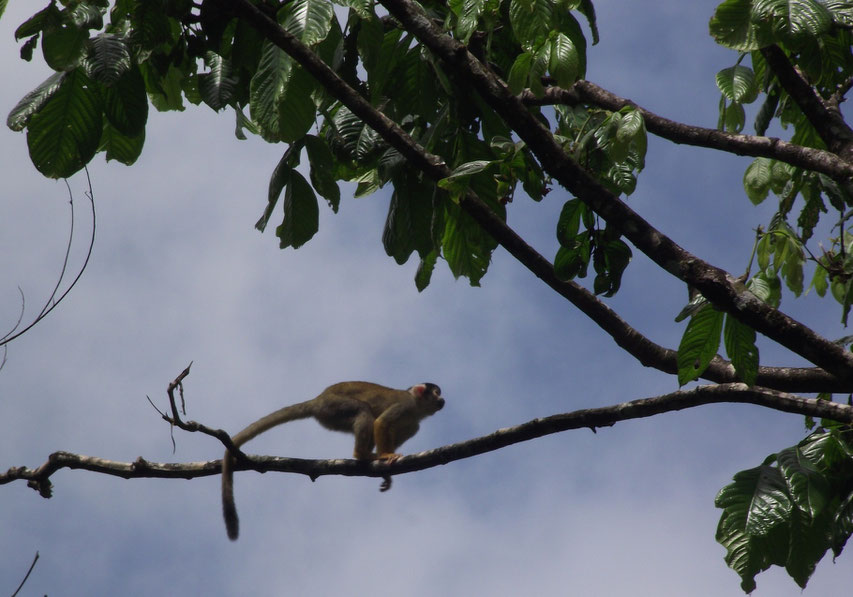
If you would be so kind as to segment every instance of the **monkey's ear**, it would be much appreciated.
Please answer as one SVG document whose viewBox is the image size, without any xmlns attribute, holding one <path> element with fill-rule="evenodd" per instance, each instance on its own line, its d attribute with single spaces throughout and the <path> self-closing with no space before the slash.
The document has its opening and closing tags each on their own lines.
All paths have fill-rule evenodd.
<svg viewBox="0 0 853 597">
<path fill-rule="evenodd" d="M 427 388 L 427 384 L 419 384 L 409 388 L 407 391 L 417 398 L 421 397 L 426 392 Z"/>
</svg>

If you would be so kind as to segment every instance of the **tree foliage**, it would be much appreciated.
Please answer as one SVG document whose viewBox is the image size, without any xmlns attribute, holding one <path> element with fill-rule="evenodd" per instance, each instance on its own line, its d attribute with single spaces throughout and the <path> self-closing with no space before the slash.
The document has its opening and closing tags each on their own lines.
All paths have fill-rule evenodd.
<svg viewBox="0 0 853 597">
<path fill-rule="evenodd" d="M 784 292 L 829 294 L 840 304 L 840 320 L 846 325 L 853 300 L 853 239 L 848 222 L 853 210 L 853 133 L 838 108 L 853 84 L 853 3 L 840 0 L 724 0 L 710 18 L 709 33 L 717 43 L 733 51 L 732 64 L 715 74 L 720 97 L 717 131 L 668 121 L 587 81 L 587 56 L 599 37 L 594 7 L 590 0 L 389 0 L 200 0 L 54 0 L 16 29 L 23 59 L 31 61 L 37 48 L 55 73 L 21 100 L 7 118 L 9 128 L 26 132 L 30 158 L 43 175 L 62 179 L 80 170 L 99 152 L 126 165 L 133 164 L 143 150 L 149 102 L 156 110 L 183 110 L 187 103 L 233 112 L 237 137 L 253 134 L 287 146 L 273 173 L 257 229 L 273 224 L 281 247 L 300 247 L 317 233 L 321 200 L 335 212 L 341 203 L 340 181 L 356 183 L 356 197 L 390 185 L 392 192 L 382 240 L 386 253 L 401 265 L 417 255 L 416 287 L 424 289 L 441 258 L 455 275 L 477 286 L 487 272 L 492 253 L 499 244 L 595 322 L 632 356 L 677 378 L 680 386 L 701 378 L 716 383 L 745 382 L 732 393 L 756 387 L 810 393 L 853 392 L 853 359 L 845 341 L 831 342 L 778 310 Z M 853 450 L 848 417 L 843 424 L 823 419 L 805 440 L 740 473 L 716 497 L 722 513 L 717 535 L 746 592 L 754 589 L 756 573 L 780 565 L 803 587 L 827 549 L 838 557 L 853 529 Z M 746 198 L 756 205 L 773 197 L 779 206 L 767 225 L 758 229 L 750 267 L 738 278 L 685 251 L 627 205 L 645 164 L 648 135 L 753 157 L 742 178 Z M 608 308 L 602 299 L 616 294 L 636 249 L 691 288 L 692 299 L 675 321 L 689 319 L 677 351 L 655 345 Z M 551 262 L 534 251 L 505 224 L 514 199 L 541 201 L 555 184 L 571 193 L 553 227 L 560 247 Z M 808 369 L 760 367 L 756 331 L 816 365 Z M 759 102 L 753 135 L 746 135 L 746 105 Z M 785 132 L 787 140 L 764 137 L 772 125 Z M 580 284 L 591 272 L 591 291 Z M 717 356 L 722 342 L 728 361 Z"/>
</svg>

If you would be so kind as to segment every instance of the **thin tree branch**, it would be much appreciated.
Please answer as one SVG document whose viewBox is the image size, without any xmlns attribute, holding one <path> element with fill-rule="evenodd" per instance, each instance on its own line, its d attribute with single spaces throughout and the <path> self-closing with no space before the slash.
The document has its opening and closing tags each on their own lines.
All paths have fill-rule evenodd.
<svg viewBox="0 0 853 597">
<path fill-rule="evenodd" d="M 780 47 L 772 45 L 761 49 L 762 55 L 784 89 L 797 104 L 829 149 L 843 159 L 853 162 L 853 130 L 848 126 L 839 110 L 831 108 L 793 65 Z"/>
<path fill-rule="evenodd" d="M 688 252 L 654 227 L 585 171 L 566 153 L 550 132 L 501 81 L 460 43 L 436 28 L 418 5 L 408 0 L 381 0 L 381 4 L 427 47 L 459 75 L 460 80 L 467 81 L 522 139 L 538 158 L 543 168 L 565 188 L 581 199 L 606 221 L 616 227 L 640 250 L 666 271 L 692 285 L 716 306 L 811 362 L 845 380 L 853 379 L 853 355 L 790 317 L 759 300 L 731 275 Z"/>
<path fill-rule="evenodd" d="M 823 173 L 837 180 L 843 181 L 853 177 L 853 165 L 828 151 L 796 145 L 777 138 L 733 133 L 680 123 L 658 115 L 625 98 L 620 97 L 588 81 L 580 80 L 568 89 L 557 87 L 547 87 L 541 99 L 526 89 L 520 96 L 525 105 L 543 105 L 564 104 L 569 105 L 590 104 L 613 111 L 629 106 L 642 113 L 648 132 L 676 143 L 709 148 L 739 155 L 772 158 L 801 168 Z"/>
<path fill-rule="evenodd" d="M 707 404 L 724 403 L 753 404 L 782 411 L 853 424 L 853 407 L 841 403 L 810 399 L 772 390 L 736 383 L 705 386 L 598 408 L 584 409 L 532 420 L 517 426 L 501 429 L 488 435 L 404 457 L 392 463 L 344 459 L 318 460 L 252 455 L 235 462 L 235 470 L 248 470 L 299 473 L 309 476 L 312 480 L 325 475 L 380 477 L 422 470 L 493 451 L 518 443 L 573 429 L 609 427 L 618 422 L 647 417 Z M 114 461 L 60 451 L 50 455 L 47 462 L 36 468 L 14 467 L 0 475 L 0 486 L 23 479 L 45 499 L 52 496 L 51 476 L 61 468 L 80 469 L 123 478 L 174 478 L 189 479 L 221 474 L 221 460 L 184 463 L 154 463 L 139 457 L 134 463 Z"/>
</svg>

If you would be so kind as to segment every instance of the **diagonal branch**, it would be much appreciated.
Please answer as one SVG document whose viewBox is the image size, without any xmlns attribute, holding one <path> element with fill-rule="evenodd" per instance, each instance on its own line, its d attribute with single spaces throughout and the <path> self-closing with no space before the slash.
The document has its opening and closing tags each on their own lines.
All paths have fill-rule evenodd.
<svg viewBox="0 0 853 597">
<path fill-rule="evenodd" d="M 528 244 L 476 196 L 470 195 L 461 201 L 462 207 L 511 254 L 551 288 L 569 301 L 613 338 L 618 345 L 645 365 L 670 373 L 677 372 L 676 353 L 653 342 L 628 324 L 617 314 L 586 289 L 572 281 L 562 281 L 556 277 L 552 264 Z M 251 4 L 243 0 L 237 0 L 236 5 L 237 12 L 267 38 L 294 58 L 334 96 L 369 125 L 419 169 L 436 181 L 446 177 L 450 172 L 440 157 L 428 153 L 394 122 L 376 109 L 344 81 L 308 48 Z M 853 380 L 842 380 L 820 369 L 762 368 L 759 372 L 758 384 L 789 391 L 850 391 Z M 716 359 L 703 374 L 703 378 L 720 383 L 737 381 L 734 369 L 722 359 Z"/>
<path fill-rule="evenodd" d="M 312 480 L 325 475 L 384 477 L 426 469 L 497 450 L 514 444 L 565 431 L 584 428 L 593 429 L 612 426 L 618 422 L 647 417 L 707 404 L 724 403 L 753 404 L 778 410 L 853 424 L 853 407 L 841 403 L 810 399 L 763 388 L 734 383 L 706 386 L 599 408 L 584 409 L 532 420 L 517 426 L 500 429 L 488 435 L 404 457 L 392 463 L 361 461 L 345 459 L 315 460 L 266 456 L 249 456 L 235 463 L 235 470 L 248 470 L 299 473 L 309 476 Z M 48 461 L 37 468 L 15 467 L 0 475 L 0 485 L 22 480 L 46 498 L 52 497 L 51 476 L 61 468 L 80 469 L 123 478 L 171 478 L 190 479 L 221 474 L 221 460 L 184 463 L 156 463 L 140 458 L 131 463 L 63 452 L 55 452 L 49 456 Z"/>
<path fill-rule="evenodd" d="M 693 286 L 718 307 L 797 354 L 844 380 L 853 379 L 853 356 L 807 327 L 761 301 L 728 273 L 696 257 L 655 228 L 616 196 L 600 184 L 568 155 L 549 131 L 500 80 L 460 43 L 436 28 L 420 7 L 410 0 L 380 0 L 383 6 L 436 55 L 444 61 L 476 90 L 484 100 L 519 136 L 535 154 L 544 168 L 565 188 L 581 199 L 606 221 L 616 227 L 640 250 L 666 271 Z"/>
<path fill-rule="evenodd" d="M 801 168 L 823 173 L 837 180 L 844 180 L 853 177 L 853 165 L 830 152 L 814 148 L 804 147 L 772 137 L 739 134 L 680 123 L 658 115 L 625 98 L 620 97 L 588 81 L 580 80 L 569 89 L 557 87 L 547 87 L 543 97 L 539 98 L 528 90 L 522 93 L 521 99 L 527 105 L 541 105 L 564 104 L 570 105 L 591 104 L 613 111 L 629 106 L 642 113 L 648 132 L 676 143 L 709 148 L 739 155 L 772 158 Z"/>
<path fill-rule="evenodd" d="M 849 161 L 853 161 L 853 130 L 847 125 L 838 109 L 832 109 L 791 63 L 784 51 L 775 44 L 761 49 L 762 55 L 784 89 L 800 108 L 830 151 Z"/>
</svg>

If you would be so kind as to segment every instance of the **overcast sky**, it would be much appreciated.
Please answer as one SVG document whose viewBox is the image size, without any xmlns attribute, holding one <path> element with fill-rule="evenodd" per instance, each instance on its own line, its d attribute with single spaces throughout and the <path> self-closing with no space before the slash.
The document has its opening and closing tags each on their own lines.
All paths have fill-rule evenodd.
<svg viewBox="0 0 853 597">
<path fill-rule="evenodd" d="M 646 369 L 500 249 L 480 289 L 454 279 L 440 261 L 430 287 L 418 294 L 414 285 L 415 261 L 399 268 L 380 246 L 389 191 L 354 200 L 347 186 L 338 215 L 321 206 L 320 233 L 302 249 L 280 251 L 272 230 L 263 235 L 252 229 L 266 202 L 267 180 L 285 147 L 235 139 L 233 115 L 190 106 L 184 113 L 150 114 L 144 155 L 130 168 L 97 157 L 91 166 L 98 220 L 94 254 L 81 282 L 48 318 L 11 345 L 0 375 L 0 468 L 41 465 L 52 451 L 63 450 L 117 460 L 194 461 L 221 458 L 222 447 L 209 437 L 176 432 L 177 452 L 173 455 L 169 428 L 147 402 L 146 395 L 165 408 L 167 384 L 192 360 L 195 364 L 185 384 L 188 417 L 233 432 L 280 406 L 312 397 L 334 382 L 359 378 L 401 388 L 426 380 L 440 384 L 448 402 L 402 450 L 409 453 L 471 438 L 541 416 L 655 395 L 676 389 L 675 378 Z M 235 480 L 242 535 L 237 543 L 228 542 L 220 516 L 219 477 L 193 480 L 127 480 L 68 469 L 53 476 L 54 497 L 46 501 L 21 482 L 0 487 L 0 594 L 12 593 L 38 550 L 41 557 L 23 592 L 27 595 L 586 595 L 739 596 L 739 577 L 723 564 L 724 549 L 715 542 L 715 494 L 733 475 L 804 437 L 803 418 L 743 405 L 716 405 L 619 424 L 612 428 L 564 433 L 396 479 L 392 491 L 380 495 L 376 479 L 240 473 Z M 662 115 L 693 124 L 715 126 L 718 97 L 713 74 L 737 59 L 709 39 L 706 26 L 716 2 L 597 3 L 601 43 L 589 51 L 589 79 Z M 774 206 L 750 207 L 739 182 L 748 160 L 653 140 L 632 206 L 689 250 L 739 275 L 747 264 L 754 226 L 766 223 Z M 14 325 L 20 307 L 19 286 L 26 297 L 25 320 L 35 316 L 57 278 L 68 231 L 68 196 L 64 183 L 42 178 L 28 160 L 25 135 L 0 126 L 0 328 Z M 675 348 L 684 327 L 672 321 L 685 300 L 686 289 L 636 252 L 621 291 L 609 304 L 655 341 Z M 34 63 L 21 62 L 12 31 L 41 4 L 13 1 L 0 22 L 0 110 L 3 114 L 50 73 L 37 52 Z M 353 441 L 309 421 L 290 424 L 246 446 L 249 452 L 312 458 L 348 457 Z M 849 592 L 853 561 L 847 552 L 834 564 L 825 557 L 804 593 L 778 568 L 757 576 L 758 596 L 839 595 Z M 568 193 L 557 188 L 539 205 L 518 197 L 509 210 L 510 224 L 548 258 L 556 252 L 555 222 Z M 832 338 L 843 334 L 836 303 L 784 298 L 784 309 Z M 70 180 L 78 212 L 74 265 L 79 265 L 88 232 L 83 176 Z M 802 363 L 763 340 L 762 365 Z"/>
</svg>

